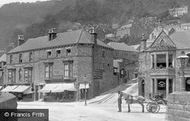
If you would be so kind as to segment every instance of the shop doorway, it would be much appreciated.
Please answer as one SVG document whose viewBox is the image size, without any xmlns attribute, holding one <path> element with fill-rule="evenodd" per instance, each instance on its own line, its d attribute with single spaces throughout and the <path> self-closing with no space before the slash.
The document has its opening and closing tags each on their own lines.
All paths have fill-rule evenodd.
<svg viewBox="0 0 190 121">
<path fill-rule="evenodd" d="M 141 82 L 141 89 L 142 95 L 144 98 L 145 94 L 145 81 L 143 79 Z"/>
<path fill-rule="evenodd" d="M 157 93 L 163 95 L 163 97 L 166 97 L 166 79 L 157 79 Z"/>
<path fill-rule="evenodd" d="M 173 79 L 169 79 L 169 93 L 172 93 L 173 91 Z"/>
</svg>

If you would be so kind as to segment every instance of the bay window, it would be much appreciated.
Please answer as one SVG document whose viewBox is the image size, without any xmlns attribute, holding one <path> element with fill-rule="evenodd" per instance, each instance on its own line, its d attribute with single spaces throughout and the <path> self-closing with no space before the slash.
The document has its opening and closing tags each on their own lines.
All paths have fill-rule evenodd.
<svg viewBox="0 0 190 121">
<path fill-rule="evenodd" d="M 173 54 L 169 54 L 165 53 L 163 54 L 152 54 L 151 57 L 151 66 L 153 69 L 158 68 L 156 69 L 160 69 L 169 68 L 167 67 L 173 68 Z"/>
<path fill-rule="evenodd" d="M 166 68 L 167 64 L 166 63 L 166 54 L 158 54 L 156 55 L 157 57 L 156 63 L 157 62 L 156 64 L 157 68 L 163 69 L 161 68 Z"/>
<path fill-rule="evenodd" d="M 154 55 L 152 55 L 152 68 L 155 68 L 155 62 Z"/>
<path fill-rule="evenodd" d="M 169 54 L 168 57 L 168 66 L 172 68 L 173 66 L 173 54 Z"/>
</svg>

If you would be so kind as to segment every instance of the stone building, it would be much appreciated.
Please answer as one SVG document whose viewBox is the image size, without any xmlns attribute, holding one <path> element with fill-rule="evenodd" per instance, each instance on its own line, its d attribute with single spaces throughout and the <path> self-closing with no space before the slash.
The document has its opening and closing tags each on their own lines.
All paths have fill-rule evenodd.
<svg viewBox="0 0 190 121">
<path fill-rule="evenodd" d="M 184 54 L 188 55 L 189 57 L 190 45 L 190 31 L 188 30 L 186 31 L 177 31 L 170 35 L 167 34 L 163 31 L 161 31 L 159 35 L 152 41 L 152 43 L 147 44 L 146 39 L 142 39 L 140 48 L 139 59 L 139 94 L 143 96 L 147 97 L 153 94 L 159 93 L 164 95 L 164 97 L 167 97 L 169 93 L 171 93 L 174 91 L 190 91 L 190 85 L 189 81 L 190 77 L 189 70 L 190 61 L 189 60 L 184 70 L 184 75 L 185 79 L 183 81 L 183 74 L 181 68 L 181 64 L 178 58 L 180 56 Z"/>
<path fill-rule="evenodd" d="M 123 78 L 120 78 L 120 83 L 128 83 L 126 82 L 133 80 L 131 79 L 137 78 L 138 74 L 138 68 L 137 70 L 138 64 L 138 52 L 134 45 L 132 46 L 130 46 L 124 43 L 125 42 L 120 43 L 116 42 L 111 42 L 107 44 L 112 47 L 113 49 L 114 47 L 114 62 L 113 60 L 114 66 L 114 73 L 121 71 L 120 73 L 123 74 L 121 73 L 125 74 L 120 76 Z"/>
<path fill-rule="evenodd" d="M 130 36 L 130 30 L 132 26 L 131 22 L 130 24 L 127 24 L 122 26 L 118 29 L 117 29 L 116 33 L 116 37 L 123 38 L 125 36 Z"/>
<path fill-rule="evenodd" d="M 183 15 L 188 13 L 188 6 L 184 6 L 182 7 L 169 9 L 169 14 L 174 17 L 176 17 L 183 16 Z"/>
<path fill-rule="evenodd" d="M 79 30 L 61 33 L 56 33 L 55 29 L 51 29 L 47 36 L 43 36 L 35 38 L 29 39 L 25 42 L 23 36 L 19 37 L 19 44 L 20 45 L 8 52 L 7 57 L 6 74 L 5 76 L 6 80 L 4 83 L 8 86 L 3 90 L 8 91 L 5 89 L 10 88 L 14 92 L 21 93 L 23 97 L 23 95 L 31 94 L 31 92 L 35 92 L 31 96 L 36 100 L 46 97 L 45 99 L 64 101 L 73 100 L 83 99 L 85 91 L 84 88 L 87 87 L 87 97 L 91 98 L 105 91 L 114 87 L 119 83 L 117 79 L 113 73 L 113 69 L 114 49 L 101 41 L 97 39 L 97 33 L 89 33 L 83 30 Z"/>
</svg>

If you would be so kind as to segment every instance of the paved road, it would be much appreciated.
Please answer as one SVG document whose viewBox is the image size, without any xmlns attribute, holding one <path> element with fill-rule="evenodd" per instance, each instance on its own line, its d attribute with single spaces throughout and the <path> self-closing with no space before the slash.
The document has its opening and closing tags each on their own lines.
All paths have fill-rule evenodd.
<svg viewBox="0 0 190 121">
<path fill-rule="evenodd" d="M 34 109 L 32 108 L 43 109 L 49 109 L 49 115 L 50 121 L 165 121 L 165 107 L 162 107 L 162 109 L 160 113 L 154 114 L 146 112 L 144 113 L 141 112 L 141 108 L 140 105 L 135 105 L 137 104 L 132 105 L 131 110 L 132 108 L 132 112 L 130 113 L 127 112 L 127 108 L 124 104 L 123 107 L 123 112 L 121 113 L 117 112 L 117 105 L 111 104 L 105 105 L 101 105 L 95 104 L 97 105 L 92 105 L 84 106 L 84 103 L 77 103 L 79 102 L 73 103 L 54 103 L 34 102 L 19 102 L 18 104 L 18 108 L 20 109 L 25 108 Z"/>
</svg>

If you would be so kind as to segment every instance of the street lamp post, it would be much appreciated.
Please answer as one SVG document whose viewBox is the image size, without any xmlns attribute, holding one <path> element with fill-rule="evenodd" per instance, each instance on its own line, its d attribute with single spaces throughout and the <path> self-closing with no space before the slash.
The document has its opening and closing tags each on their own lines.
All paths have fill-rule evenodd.
<svg viewBox="0 0 190 121">
<path fill-rule="evenodd" d="M 86 89 L 87 82 L 85 80 L 85 106 L 87 106 L 87 87 Z"/>
<path fill-rule="evenodd" d="M 179 59 L 181 66 L 182 75 L 181 86 L 181 91 L 185 91 L 185 76 L 184 78 L 185 74 L 184 69 L 189 58 L 183 51 L 182 55 L 178 56 L 177 60 L 178 59 Z"/>
</svg>

